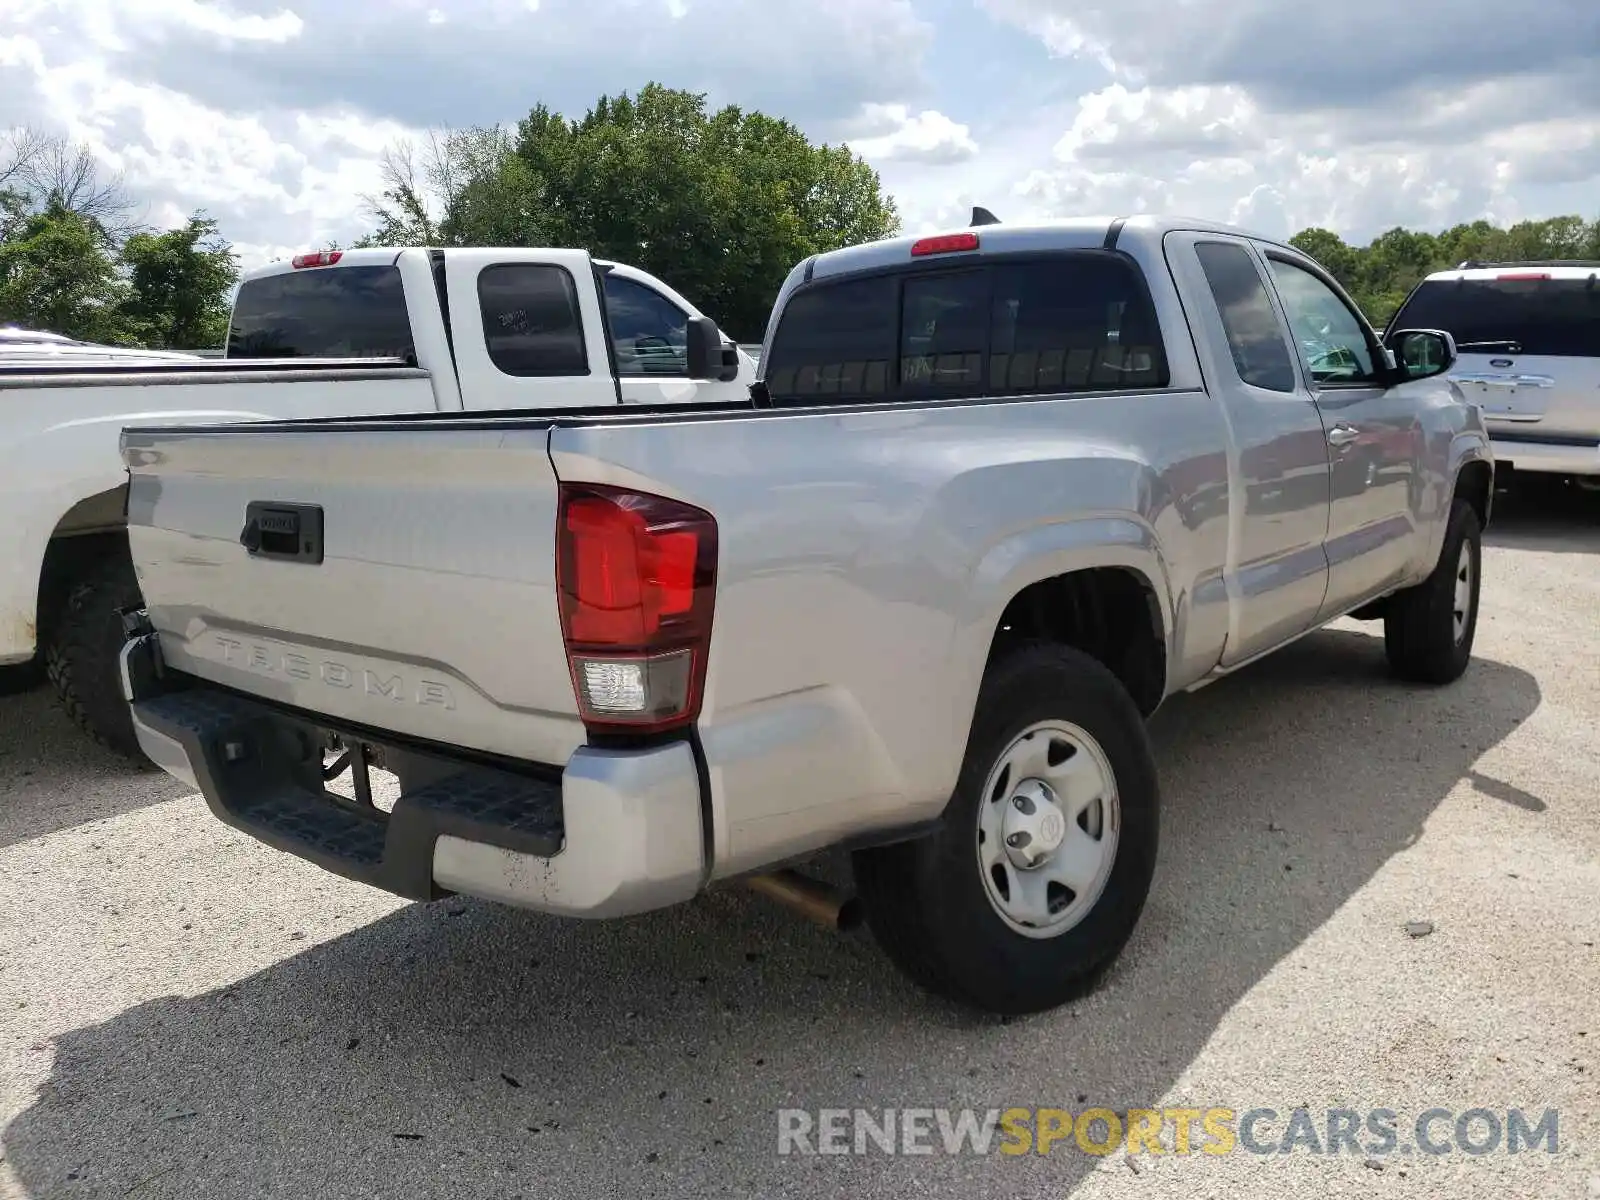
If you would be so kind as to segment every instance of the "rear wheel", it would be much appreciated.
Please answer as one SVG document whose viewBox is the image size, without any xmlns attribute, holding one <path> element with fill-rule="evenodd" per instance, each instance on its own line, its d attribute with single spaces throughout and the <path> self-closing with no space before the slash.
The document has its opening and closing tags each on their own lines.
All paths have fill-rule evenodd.
<svg viewBox="0 0 1600 1200">
<path fill-rule="evenodd" d="M 983 686 L 959 781 L 940 831 L 920 840 L 857 852 L 854 861 L 858 887 L 873 933 L 893 961 L 918 984 L 958 1003 L 1007 1015 L 1049 1010 L 1090 990 L 1122 950 L 1138 921 L 1151 884 L 1158 842 L 1159 786 L 1142 716 L 1119 680 L 1098 661 L 1071 647 L 1034 644 L 1019 648 L 993 666 Z"/>
<path fill-rule="evenodd" d="M 1471 658 L 1479 607 L 1481 552 L 1481 526 L 1476 512 L 1470 504 L 1460 498 L 1454 500 L 1440 557 L 1431 575 L 1423 582 L 1389 598 L 1385 618 L 1385 649 L 1392 672 L 1404 680 L 1435 684 L 1451 683 L 1463 674 Z"/>
<path fill-rule="evenodd" d="M 67 715 L 97 743 L 139 764 L 149 765 L 135 737 L 129 704 L 123 694 L 120 675 L 120 655 L 125 639 L 120 612 L 142 602 L 132 563 L 124 554 L 111 554 L 88 565 L 67 589 L 65 604 L 55 620 L 45 648 L 47 672 Z"/>
</svg>

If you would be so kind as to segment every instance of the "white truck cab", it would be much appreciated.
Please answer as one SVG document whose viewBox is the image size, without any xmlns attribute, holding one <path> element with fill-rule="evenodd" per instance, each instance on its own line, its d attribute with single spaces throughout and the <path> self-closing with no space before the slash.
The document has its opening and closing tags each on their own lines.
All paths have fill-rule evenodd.
<svg viewBox="0 0 1600 1200">
<path fill-rule="evenodd" d="M 126 473 L 117 448 L 122 427 L 428 412 L 483 412 L 644 404 L 748 402 L 756 362 L 683 295 L 643 270 L 562 248 L 410 248 L 313 251 L 246 273 L 235 298 L 224 357 L 86 355 L 43 341 L 15 358 L 0 357 L 0 554 L 0 668 L 22 666 L 24 678 L 45 666 L 69 714 L 97 740 L 131 757 L 140 758 L 116 672 L 121 610 L 140 600 L 126 542 Z"/>
<path fill-rule="evenodd" d="M 242 279 L 230 323 L 227 358 L 400 358 L 431 372 L 439 410 L 484 410 L 619 403 L 666 403 L 747 399 L 756 364 L 735 342 L 723 337 L 722 368 L 713 379 L 691 379 L 688 360 L 689 322 L 706 318 L 694 305 L 666 283 L 638 268 L 594 258 L 580 249 L 444 248 L 336 250 L 305 254 L 253 270 Z"/>
</svg>

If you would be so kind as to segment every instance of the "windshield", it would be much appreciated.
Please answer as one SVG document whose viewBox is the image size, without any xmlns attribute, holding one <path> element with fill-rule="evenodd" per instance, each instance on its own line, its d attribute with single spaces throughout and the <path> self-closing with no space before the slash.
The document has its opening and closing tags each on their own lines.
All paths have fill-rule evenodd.
<svg viewBox="0 0 1600 1200">
<path fill-rule="evenodd" d="M 1465 352 L 1496 352 L 1531 355 L 1600 357 L 1600 285 L 1592 275 L 1586 279 L 1471 279 L 1427 281 L 1420 286 L 1395 315 L 1391 329 L 1417 328 L 1447 330 Z M 1517 350 L 1503 345 L 1508 342 L 1517 344 Z"/>
<path fill-rule="evenodd" d="M 242 283 L 232 316 L 227 352 L 229 358 L 300 357 L 413 357 L 414 347 L 400 272 L 394 265 L 325 268 L 270 275 Z"/>
</svg>

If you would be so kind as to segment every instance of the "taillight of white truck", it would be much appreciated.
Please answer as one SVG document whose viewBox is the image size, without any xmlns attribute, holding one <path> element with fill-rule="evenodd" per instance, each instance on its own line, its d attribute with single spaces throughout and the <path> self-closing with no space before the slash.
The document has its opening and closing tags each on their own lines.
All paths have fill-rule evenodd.
<svg viewBox="0 0 1600 1200">
<path fill-rule="evenodd" d="M 714 607 L 718 527 L 710 513 L 678 501 L 615 486 L 562 484 L 557 541 L 557 575 L 565 647 L 581 718 L 593 733 L 657 733 L 693 724 L 700 710 Z"/>
</svg>

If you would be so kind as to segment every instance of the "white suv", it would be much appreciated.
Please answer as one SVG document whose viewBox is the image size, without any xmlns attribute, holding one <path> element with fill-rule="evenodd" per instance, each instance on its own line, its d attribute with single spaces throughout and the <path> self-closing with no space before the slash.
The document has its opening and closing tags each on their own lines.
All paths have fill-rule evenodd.
<svg viewBox="0 0 1600 1200">
<path fill-rule="evenodd" d="M 1388 332 L 1411 328 L 1446 330 L 1455 338 L 1460 358 L 1449 376 L 1481 410 L 1492 437 L 1497 469 L 1570 476 L 1590 487 L 1600 487 L 1600 262 L 1463 263 L 1460 268 L 1432 273 L 1410 294 L 1390 323 Z"/>
</svg>

